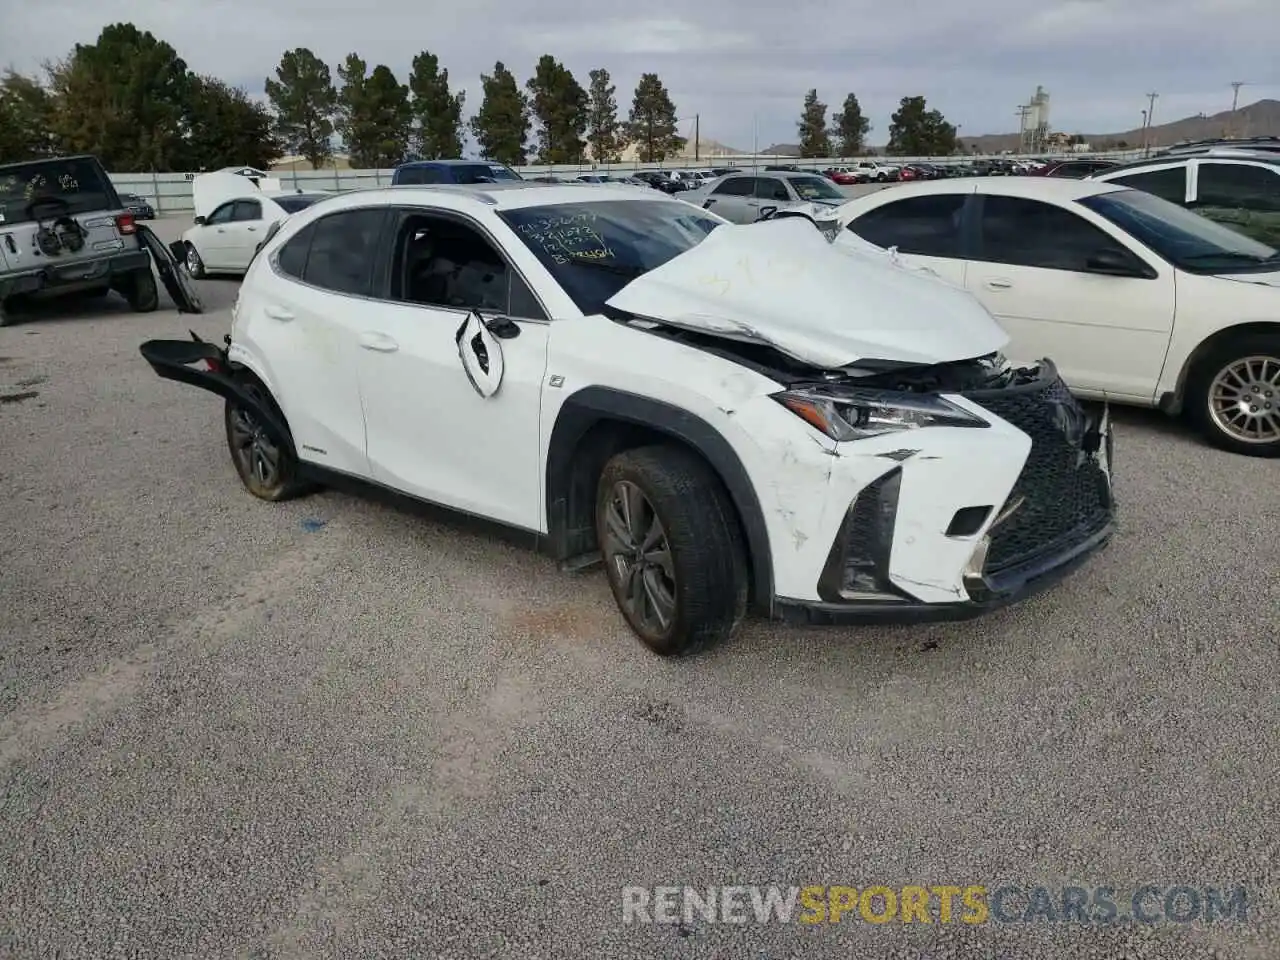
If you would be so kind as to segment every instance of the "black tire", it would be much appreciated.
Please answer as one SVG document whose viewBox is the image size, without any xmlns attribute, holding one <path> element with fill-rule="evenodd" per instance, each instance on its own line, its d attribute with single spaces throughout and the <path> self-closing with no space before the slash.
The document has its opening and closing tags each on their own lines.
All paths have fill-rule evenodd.
<svg viewBox="0 0 1280 960">
<path fill-rule="evenodd" d="M 186 258 L 184 262 L 185 267 L 192 279 L 203 279 L 207 274 L 202 259 L 193 244 L 188 243 L 186 246 Z"/>
<path fill-rule="evenodd" d="M 224 419 L 228 448 L 234 467 L 245 488 L 257 498 L 271 502 L 280 502 L 296 498 L 314 491 L 314 485 L 300 480 L 298 462 L 287 445 L 272 443 L 254 414 L 234 400 L 228 399 L 225 404 Z M 256 380 L 248 379 L 241 383 L 249 394 L 272 409 L 283 420 L 278 408 L 269 394 Z"/>
<path fill-rule="evenodd" d="M 158 309 L 160 300 L 158 286 L 154 275 L 151 269 L 135 271 L 122 287 L 121 291 L 133 312 L 144 313 L 153 312 Z"/>
<path fill-rule="evenodd" d="M 1188 383 L 1185 405 L 1191 419 L 1206 440 L 1215 447 L 1241 455 L 1272 458 L 1280 456 L 1280 437 L 1250 441 L 1229 431 L 1219 415 L 1215 415 L 1214 383 L 1225 370 L 1250 358 L 1266 358 L 1267 370 L 1261 371 L 1260 384 L 1244 385 L 1246 395 L 1257 402 L 1249 404 L 1261 415 L 1271 414 L 1280 419 L 1280 382 L 1271 383 L 1270 379 L 1280 371 L 1280 334 L 1254 333 L 1234 337 L 1214 347 L 1198 362 Z M 1260 369 L 1260 361 L 1254 361 L 1254 369 Z"/>
<path fill-rule="evenodd" d="M 8 301 L 0 300 L 0 327 L 4 327 L 16 325 L 20 319 L 13 311 L 12 304 Z"/>
<path fill-rule="evenodd" d="M 719 479 L 699 456 L 676 446 L 652 446 L 620 452 L 605 465 L 598 482 L 596 505 L 597 538 L 614 598 L 627 623 L 644 644 L 659 655 L 672 656 L 706 647 L 730 637 L 745 615 L 748 592 L 746 552 L 736 516 Z M 664 556 L 667 562 L 652 560 L 624 570 L 627 558 L 641 555 L 621 549 L 623 538 L 609 534 L 622 515 L 620 498 L 624 489 L 628 495 L 641 494 L 648 511 L 636 515 L 635 528 L 650 531 L 655 516 L 661 538 L 645 557 Z M 666 620 L 646 615 L 657 607 L 651 598 L 659 594 L 670 600 Z M 654 592 L 644 589 L 650 574 Z M 636 602 L 628 599 L 629 585 Z"/>
</svg>

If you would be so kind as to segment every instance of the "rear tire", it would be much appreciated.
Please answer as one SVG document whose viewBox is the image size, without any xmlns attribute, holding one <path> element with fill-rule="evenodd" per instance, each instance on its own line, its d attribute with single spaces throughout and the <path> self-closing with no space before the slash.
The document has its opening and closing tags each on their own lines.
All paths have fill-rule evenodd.
<svg viewBox="0 0 1280 960">
<path fill-rule="evenodd" d="M 155 277 L 151 269 L 137 271 L 131 275 L 121 291 L 132 310 L 139 313 L 145 313 L 154 312 L 159 306 L 159 292 Z"/>
<path fill-rule="evenodd" d="M 680 655 L 729 638 L 745 615 L 748 590 L 746 554 L 737 518 L 719 479 L 695 454 L 677 447 L 653 446 L 621 452 L 606 464 L 598 481 L 596 515 L 597 536 L 612 594 L 628 624 L 643 643 L 660 656 Z"/>
<path fill-rule="evenodd" d="M 1198 363 L 1187 392 L 1190 417 L 1208 442 L 1215 447 L 1241 455 L 1267 458 L 1280 457 L 1280 334 L 1260 333 L 1235 337 L 1215 347 Z"/>
<path fill-rule="evenodd" d="M 234 466 L 245 488 L 257 498 L 271 502 L 282 502 L 313 492 L 315 485 L 299 479 L 299 463 L 288 446 L 274 443 L 264 431 L 255 414 L 234 400 L 228 399 L 225 404 L 224 419 L 229 452 Z M 283 416 L 268 391 L 255 380 L 246 378 L 240 384 L 252 397 L 271 409 L 283 421 Z"/>
<path fill-rule="evenodd" d="M 11 301 L 0 300 L 0 327 L 14 326 L 18 323 L 20 318 L 14 313 Z"/>
</svg>

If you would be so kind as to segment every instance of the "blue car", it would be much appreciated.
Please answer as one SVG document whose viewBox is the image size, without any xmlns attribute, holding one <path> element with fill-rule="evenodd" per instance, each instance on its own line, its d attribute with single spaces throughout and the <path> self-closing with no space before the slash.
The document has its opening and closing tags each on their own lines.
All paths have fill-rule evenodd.
<svg viewBox="0 0 1280 960">
<path fill-rule="evenodd" d="M 503 164 L 490 161 L 452 159 L 442 160 L 413 161 L 402 164 L 395 169 L 392 180 L 392 185 L 453 184 L 473 184 L 523 180 L 520 174 Z"/>
</svg>

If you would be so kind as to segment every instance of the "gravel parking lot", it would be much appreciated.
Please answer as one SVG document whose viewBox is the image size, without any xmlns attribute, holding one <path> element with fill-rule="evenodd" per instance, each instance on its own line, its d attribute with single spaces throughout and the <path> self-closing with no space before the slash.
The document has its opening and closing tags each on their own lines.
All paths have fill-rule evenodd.
<svg viewBox="0 0 1280 960">
<path fill-rule="evenodd" d="M 1055 591 L 977 622 L 932 627 L 798 630 L 755 621 L 733 642 L 682 663 L 653 658 L 626 631 L 600 574 L 568 575 L 524 547 L 471 532 L 454 522 L 332 493 L 275 506 L 253 500 L 234 478 L 216 398 L 157 378 L 136 352 L 144 338 L 226 333 L 235 280 L 202 281 L 206 315 L 131 314 L 122 303 L 69 304 L 0 333 L 0 586 L 0 780 L 0 956 L 30 958 L 612 957 L 1265 958 L 1280 953 L 1275 897 L 1280 857 L 1280 655 L 1276 464 L 1219 453 L 1156 414 L 1120 413 L 1115 452 L 1123 530 L 1110 548 Z M 624 885 L 1114 886 L 1120 899 L 1142 884 L 1247 887 L 1248 920 L 1140 923 L 868 923 L 851 914 L 838 924 L 622 924 Z M 160 221 L 162 239 L 177 237 L 182 220 Z"/>
</svg>

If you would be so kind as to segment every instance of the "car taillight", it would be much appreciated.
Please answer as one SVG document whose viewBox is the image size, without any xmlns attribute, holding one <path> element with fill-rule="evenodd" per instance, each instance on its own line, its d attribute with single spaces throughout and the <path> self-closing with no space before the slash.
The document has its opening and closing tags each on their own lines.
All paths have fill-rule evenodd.
<svg viewBox="0 0 1280 960">
<path fill-rule="evenodd" d="M 123 213 L 115 216 L 115 224 L 120 234 L 125 235 L 132 235 L 136 233 L 136 226 L 134 217 L 132 213 Z"/>
</svg>

